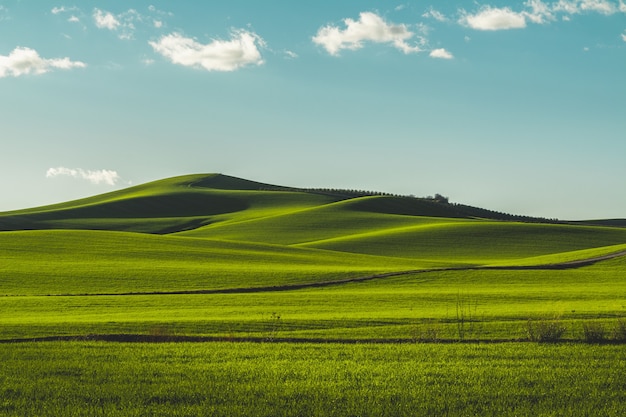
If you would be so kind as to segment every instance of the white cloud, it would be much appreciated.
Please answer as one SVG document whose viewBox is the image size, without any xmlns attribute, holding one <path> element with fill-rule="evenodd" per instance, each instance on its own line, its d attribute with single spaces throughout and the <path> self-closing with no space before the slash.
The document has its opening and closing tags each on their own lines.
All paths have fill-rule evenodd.
<svg viewBox="0 0 626 417">
<path fill-rule="evenodd" d="M 51 9 L 51 13 L 55 15 L 64 14 L 70 14 L 68 18 L 67 17 L 67 22 L 74 23 L 80 23 L 81 19 L 84 15 L 79 8 L 75 6 L 69 7 L 62 6 L 60 7 L 55 7 Z"/>
<path fill-rule="evenodd" d="M 422 17 L 427 18 L 432 18 L 440 22 L 444 22 L 448 21 L 448 18 L 447 18 L 440 12 L 436 10 L 431 6 L 429 10 L 422 14 Z"/>
<path fill-rule="evenodd" d="M 285 50 L 284 52 L 287 57 L 293 59 L 298 58 L 298 55 L 294 52 L 289 50 Z"/>
<path fill-rule="evenodd" d="M 581 10 L 586 11 L 594 11 L 603 14 L 608 15 L 616 13 L 617 9 L 614 4 L 606 0 L 583 0 L 580 5 Z"/>
<path fill-rule="evenodd" d="M 454 58 L 452 54 L 450 52 L 443 48 L 438 48 L 440 49 L 435 49 L 430 52 L 429 56 L 433 58 L 446 59 L 452 59 Z"/>
<path fill-rule="evenodd" d="M 479 11 L 473 14 L 460 10 L 461 17 L 458 22 L 463 25 L 478 30 L 502 30 L 518 28 L 525 28 L 528 22 L 543 24 L 557 20 L 557 15 L 562 15 L 561 20 L 569 21 L 571 15 L 585 13 L 598 13 L 606 15 L 611 15 L 620 11 L 626 11 L 625 0 L 619 0 L 619 5 L 611 0 L 560 0 L 549 3 L 542 0 L 525 0 L 522 11 L 515 11 L 508 7 L 498 8 L 487 5 L 482 7 Z"/>
<path fill-rule="evenodd" d="M 555 20 L 554 14 L 553 14 L 550 6 L 541 0 L 528 0 L 523 4 L 531 10 L 522 12 L 528 19 L 534 23 L 538 24 L 542 24 L 547 22 Z"/>
<path fill-rule="evenodd" d="M 141 14 L 134 9 L 130 9 L 124 12 L 118 14 L 114 14 L 110 12 L 101 10 L 96 8 L 93 13 L 93 18 L 97 27 L 101 29 L 107 29 L 117 33 L 119 39 L 126 40 L 134 39 L 134 34 L 137 28 L 135 24 L 139 24 L 143 26 L 149 26 L 159 28 L 163 26 L 163 21 L 150 18 Z"/>
<path fill-rule="evenodd" d="M 575 14 L 579 12 L 578 5 L 578 0 L 560 0 L 552 6 L 552 10 L 559 12 L 564 12 L 568 14 Z"/>
<path fill-rule="evenodd" d="M 232 71 L 248 65 L 260 65 L 264 63 L 260 52 L 257 46 L 265 47 L 265 43 L 262 38 L 254 33 L 243 30 L 234 30 L 230 40 L 214 40 L 207 44 L 202 44 L 191 38 L 187 38 L 178 33 L 174 33 L 163 36 L 156 42 L 148 42 L 155 51 L 176 64 L 198 68 L 202 68 L 209 71 Z"/>
<path fill-rule="evenodd" d="M 397 6 L 393 9 L 396 11 L 401 11 L 405 9 L 406 8 L 406 4 L 401 4 Z"/>
<path fill-rule="evenodd" d="M 85 170 L 80 168 L 74 169 L 63 167 L 59 167 L 55 168 L 49 168 L 46 173 L 46 178 L 53 178 L 59 176 L 69 176 L 74 178 L 87 180 L 94 184 L 98 184 L 103 183 L 112 186 L 114 186 L 121 178 L 116 171 L 103 169 L 104 170 Z"/>
<path fill-rule="evenodd" d="M 507 7 L 503 8 L 494 8 L 490 6 L 484 6 L 477 14 L 468 14 L 464 11 L 459 21 L 460 24 L 467 26 L 473 29 L 489 31 L 504 30 L 522 28 L 526 28 L 526 21 L 525 14 L 516 12 Z"/>
<path fill-rule="evenodd" d="M 79 10 L 79 8 L 75 6 L 69 7 L 61 6 L 59 7 L 54 7 L 51 9 L 51 13 L 56 15 L 62 13 L 77 11 Z"/>
<path fill-rule="evenodd" d="M 621 37 L 624 42 L 626 42 L 626 33 L 622 34 L 621 33 Z"/>
<path fill-rule="evenodd" d="M 619 6 L 616 6 L 613 2 L 606 0 L 560 0 L 552 6 L 552 10 L 558 12 L 563 12 L 569 14 L 578 14 L 584 12 L 595 12 L 606 15 L 611 15 L 619 11 L 626 12 L 626 5 L 624 5 L 623 0 L 619 0 Z"/>
<path fill-rule="evenodd" d="M 93 16 L 95 23 L 98 28 L 104 29 L 108 29 L 113 31 L 118 29 L 121 24 L 119 20 L 110 12 L 106 12 L 96 8 L 94 11 Z"/>
<path fill-rule="evenodd" d="M 314 43 L 323 46 L 329 54 L 337 56 L 342 49 L 356 50 L 362 48 L 364 40 L 376 43 L 387 43 L 392 45 L 406 54 L 422 51 L 420 47 L 416 45 L 410 45 L 406 42 L 415 36 L 414 32 L 409 31 L 406 25 L 402 24 L 394 24 L 385 22 L 381 17 L 374 13 L 370 12 L 361 12 L 358 22 L 349 18 L 344 20 L 347 29 L 342 30 L 335 26 L 330 25 L 320 28 L 317 33 L 312 39 Z"/>
<path fill-rule="evenodd" d="M 23 47 L 17 47 L 7 56 L 0 55 L 0 78 L 11 76 L 16 77 L 29 74 L 42 74 L 47 72 L 54 68 L 59 69 L 84 68 L 86 64 L 79 61 L 71 61 L 68 57 L 56 59 L 46 59 L 39 56 L 38 52 L 32 49 Z"/>
</svg>

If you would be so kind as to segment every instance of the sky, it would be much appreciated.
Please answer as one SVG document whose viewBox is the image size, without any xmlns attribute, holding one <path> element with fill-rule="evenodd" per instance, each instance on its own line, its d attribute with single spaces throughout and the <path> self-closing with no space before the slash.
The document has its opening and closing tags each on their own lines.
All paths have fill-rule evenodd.
<svg viewBox="0 0 626 417">
<path fill-rule="evenodd" d="M 425 196 L 440 193 L 455 202 L 516 214 L 563 219 L 626 218 L 626 0 L 432 1 L 347 0 L 285 1 L 149 1 L 89 0 L 73 1 L 0 0 L 0 211 L 39 206 L 94 195 L 172 176 L 196 173 L 220 173 L 283 186 L 348 188 Z"/>
</svg>

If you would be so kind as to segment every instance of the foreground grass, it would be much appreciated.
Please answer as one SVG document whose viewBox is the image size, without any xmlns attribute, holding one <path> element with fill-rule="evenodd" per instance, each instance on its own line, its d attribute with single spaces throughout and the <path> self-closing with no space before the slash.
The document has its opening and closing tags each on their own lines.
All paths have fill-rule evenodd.
<svg viewBox="0 0 626 417">
<path fill-rule="evenodd" d="M 270 337 L 344 339 L 413 339 L 425 332 L 436 333 L 437 339 L 456 340 L 461 338 L 486 340 L 497 339 L 515 340 L 525 338 L 528 320 L 552 319 L 558 317 L 566 328 L 563 339 L 581 340 L 584 322 L 595 322 L 605 327 L 607 339 L 620 319 L 626 321 L 626 299 L 623 279 L 626 268 L 626 257 L 576 269 L 565 270 L 525 271 L 483 270 L 435 272 L 394 277 L 328 287 L 286 291 L 236 294 L 102 296 L 61 296 L 0 297 L 0 339 L 54 336 L 124 333 L 144 334 L 157 333 L 227 337 Z"/>
<path fill-rule="evenodd" d="M 626 412 L 626 351 L 618 346 L 508 344 L 502 345 L 342 345 L 246 344 L 217 343 L 203 344 L 113 344 L 89 342 L 0 344 L 0 415 L 39 416 L 167 415 L 258 416 L 416 416 L 437 415 L 460 416 L 480 415 L 509 416 L 552 415 L 585 416 L 589 415 L 620 416 Z"/>
</svg>

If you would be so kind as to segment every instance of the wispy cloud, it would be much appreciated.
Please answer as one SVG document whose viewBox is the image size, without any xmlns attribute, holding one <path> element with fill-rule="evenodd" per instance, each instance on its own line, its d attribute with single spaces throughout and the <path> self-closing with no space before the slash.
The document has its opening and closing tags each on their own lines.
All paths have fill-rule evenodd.
<svg viewBox="0 0 626 417">
<path fill-rule="evenodd" d="M 51 9 L 51 13 L 56 15 L 59 14 L 69 12 L 76 11 L 79 9 L 78 8 L 74 6 L 70 7 L 62 6 L 57 6 L 59 7 L 54 7 Z"/>
<path fill-rule="evenodd" d="M 22 47 L 17 47 L 7 56 L 0 55 L 0 78 L 12 76 L 16 77 L 29 74 L 42 74 L 48 72 L 53 69 L 61 69 L 82 68 L 87 67 L 85 63 L 78 61 L 71 61 L 68 57 L 52 59 L 47 59 L 40 57 L 37 51 L 33 49 Z"/>
<path fill-rule="evenodd" d="M 625 33 L 621 34 L 621 37 L 624 42 L 626 42 L 626 30 Z"/>
<path fill-rule="evenodd" d="M 617 6 L 611 2 L 607 0 L 583 0 L 579 2 L 580 10 L 585 11 L 590 11 L 608 15 L 615 14 L 618 10 Z"/>
<path fill-rule="evenodd" d="M 81 23 L 81 19 L 85 17 L 84 13 L 78 7 L 74 6 L 69 7 L 63 6 L 60 6 L 51 8 L 51 13 L 54 15 L 70 15 L 66 20 L 71 23 Z M 86 28 L 83 24 L 83 29 L 87 29 Z M 68 37 L 64 34 L 63 36 Z"/>
<path fill-rule="evenodd" d="M 86 170 L 79 168 L 74 169 L 63 167 L 58 167 L 54 168 L 49 168 L 46 173 L 46 178 L 52 178 L 60 176 L 68 176 L 73 178 L 86 180 L 94 184 L 104 184 L 113 186 L 122 179 L 116 171 L 103 169 L 101 170 Z"/>
<path fill-rule="evenodd" d="M 94 23 L 98 29 L 106 29 L 116 33 L 118 37 L 123 40 L 129 40 L 134 39 L 135 32 L 139 26 L 159 29 L 164 26 L 163 18 L 172 15 L 158 10 L 150 5 L 148 15 L 143 14 L 134 9 L 129 9 L 121 13 L 115 14 L 109 11 L 99 9 L 95 8 L 92 15 Z"/>
<path fill-rule="evenodd" d="M 443 48 L 438 48 L 440 49 L 435 49 L 430 52 L 429 56 L 433 58 L 446 59 L 453 59 L 454 57 L 450 52 Z"/>
<path fill-rule="evenodd" d="M 0 21 L 1 21 L 5 20 L 7 15 L 8 15 L 8 9 L 4 6 L 0 5 Z"/>
<path fill-rule="evenodd" d="M 86 14 L 78 7 L 57 6 L 51 9 L 51 13 L 55 15 L 70 15 L 67 21 L 75 23 L 91 21 L 96 28 L 110 31 L 115 33 L 119 39 L 126 40 L 131 40 L 135 38 L 135 34 L 137 30 L 161 29 L 166 25 L 165 20 L 174 14 L 168 12 L 162 11 L 153 6 L 148 6 L 145 13 L 141 13 L 135 9 L 129 9 L 120 13 L 116 13 L 98 8 L 94 8 L 91 13 Z"/>
<path fill-rule="evenodd" d="M 440 12 L 436 10 L 431 6 L 426 12 L 422 14 L 422 17 L 427 18 L 432 18 L 440 22 L 444 22 L 448 21 L 448 19 L 445 15 Z"/>
<path fill-rule="evenodd" d="M 422 48 L 417 44 L 410 44 L 407 42 L 417 35 L 404 24 L 387 23 L 382 17 L 372 12 L 362 12 L 356 21 L 349 18 L 344 19 L 345 30 L 333 25 L 328 25 L 319 29 L 317 33 L 312 39 L 314 43 L 323 47 L 330 54 L 336 56 L 344 49 L 355 50 L 362 48 L 365 42 L 388 44 L 396 48 L 406 54 L 420 52 Z M 425 42 L 420 38 L 420 45 Z"/>
<path fill-rule="evenodd" d="M 619 12 L 626 12 L 626 3 L 622 0 L 617 3 L 609 0 L 560 0 L 549 3 L 542 0 L 528 0 L 523 3 L 520 11 L 513 10 L 509 7 L 500 8 L 484 5 L 476 13 L 469 13 L 464 10 L 459 10 L 460 16 L 458 23 L 476 30 L 501 30 L 525 28 L 528 22 L 542 24 L 557 20 L 557 16 L 561 16 L 562 20 L 567 21 L 571 20 L 570 16 L 585 13 L 597 13 L 605 15 L 612 15 Z"/>
<path fill-rule="evenodd" d="M 231 40 L 214 40 L 206 44 L 199 43 L 194 39 L 185 37 L 178 32 L 163 36 L 156 42 L 148 42 L 154 50 L 174 63 L 180 65 L 204 69 L 208 71 L 233 71 L 249 65 L 260 65 L 264 63 L 259 47 L 263 47 L 266 45 L 264 41 L 258 34 L 241 29 L 231 31 Z"/>
<path fill-rule="evenodd" d="M 539 24 L 543 24 L 549 21 L 556 20 L 551 6 L 545 3 L 541 0 L 528 0 L 523 4 L 527 7 L 522 13 L 527 19 L 534 23 Z"/>
<path fill-rule="evenodd" d="M 298 58 L 298 54 L 290 50 L 284 50 L 284 55 L 288 58 L 293 59 Z"/>
</svg>

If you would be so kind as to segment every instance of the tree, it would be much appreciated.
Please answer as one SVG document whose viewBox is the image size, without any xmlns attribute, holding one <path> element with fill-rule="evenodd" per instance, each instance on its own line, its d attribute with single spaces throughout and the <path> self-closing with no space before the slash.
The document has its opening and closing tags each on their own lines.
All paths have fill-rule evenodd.
<svg viewBox="0 0 626 417">
<path fill-rule="evenodd" d="M 445 204 L 449 204 L 449 198 L 437 193 L 433 199 L 436 202 Z"/>
</svg>

